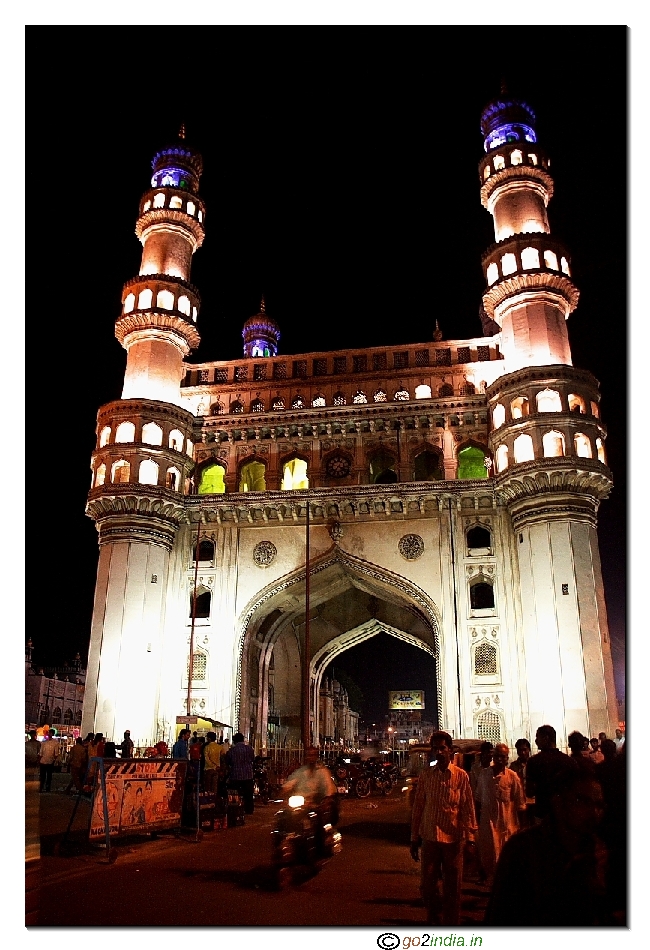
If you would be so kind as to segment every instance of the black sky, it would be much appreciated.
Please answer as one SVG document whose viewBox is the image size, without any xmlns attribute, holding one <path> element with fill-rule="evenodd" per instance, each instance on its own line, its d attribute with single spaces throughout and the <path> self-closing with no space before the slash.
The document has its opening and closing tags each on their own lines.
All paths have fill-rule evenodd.
<svg viewBox="0 0 650 950">
<path fill-rule="evenodd" d="M 120 396 L 126 355 L 113 336 L 122 284 L 138 272 L 141 247 L 133 232 L 139 197 L 148 186 L 152 153 L 175 136 L 182 120 L 205 161 L 201 192 L 207 207 L 205 246 L 195 256 L 191 278 L 203 297 L 198 325 L 204 342 L 190 360 L 234 359 L 241 354 L 241 325 L 258 308 L 261 293 L 282 330 L 281 353 L 429 341 L 437 318 L 446 339 L 480 336 L 481 253 L 494 239 L 491 217 L 480 205 L 477 165 L 482 154 L 479 115 L 505 79 L 511 92 L 531 103 L 537 114 L 537 138 L 550 154 L 556 193 L 549 207 L 550 228 L 569 248 L 581 303 L 568 322 L 574 364 L 591 370 L 602 384 L 602 417 L 609 430 L 606 446 L 616 486 L 600 511 L 601 553 L 619 689 L 623 682 L 626 558 L 627 100 L 626 29 L 622 27 L 201 28 L 168 27 L 28 28 L 28 76 L 48 77 L 27 85 L 27 294 L 28 325 L 26 369 L 28 416 L 50 425 L 49 474 L 41 488 L 59 525 L 51 534 L 52 561 L 66 566 L 43 577 L 39 588 L 51 609 L 31 632 L 40 664 L 87 652 L 97 556 L 96 528 L 84 514 L 98 406 Z"/>
</svg>

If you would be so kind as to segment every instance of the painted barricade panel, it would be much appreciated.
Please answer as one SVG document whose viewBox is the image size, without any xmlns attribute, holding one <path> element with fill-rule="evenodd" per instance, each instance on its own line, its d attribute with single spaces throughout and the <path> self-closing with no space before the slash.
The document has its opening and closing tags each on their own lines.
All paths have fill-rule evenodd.
<svg viewBox="0 0 650 950">
<path fill-rule="evenodd" d="M 109 832 L 111 836 L 145 833 L 180 826 L 187 764 L 184 760 L 155 759 L 130 759 L 126 760 L 104 760 L 106 799 L 108 808 Z M 90 840 L 100 839 L 106 836 L 104 813 L 104 792 L 99 778 L 95 787 L 89 833 Z"/>
</svg>

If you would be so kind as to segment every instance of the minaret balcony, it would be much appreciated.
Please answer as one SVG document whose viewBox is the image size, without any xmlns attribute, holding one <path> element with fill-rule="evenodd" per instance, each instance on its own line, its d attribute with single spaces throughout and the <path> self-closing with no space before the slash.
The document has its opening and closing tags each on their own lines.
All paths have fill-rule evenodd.
<svg viewBox="0 0 650 950">
<path fill-rule="evenodd" d="M 486 154 L 479 164 L 479 174 L 481 185 L 481 200 L 483 207 L 489 210 L 490 199 L 497 188 L 510 181 L 521 180 L 529 181 L 542 188 L 546 196 L 546 204 L 552 198 L 554 187 L 552 178 L 549 172 L 550 162 L 544 151 L 539 148 L 536 143 L 518 142 L 502 146 Z"/>
<path fill-rule="evenodd" d="M 122 315 L 129 314 L 137 310 L 146 311 L 153 309 L 175 312 L 191 322 L 196 323 L 201 301 L 199 293 L 194 285 L 178 277 L 165 274 L 141 274 L 124 283 L 122 291 Z"/>
<path fill-rule="evenodd" d="M 204 234 L 205 206 L 197 195 L 170 188 L 158 188 L 146 192 L 141 198 L 138 219 L 136 223 L 135 233 L 143 243 L 151 231 L 163 227 L 180 229 L 191 242 L 194 251 L 203 244 Z"/>
</svg>

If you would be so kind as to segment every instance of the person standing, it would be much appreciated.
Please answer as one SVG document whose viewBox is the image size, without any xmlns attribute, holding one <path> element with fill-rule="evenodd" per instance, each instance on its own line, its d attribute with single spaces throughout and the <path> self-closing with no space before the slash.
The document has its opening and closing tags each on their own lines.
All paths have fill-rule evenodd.
<svg viewBox="0 0 650 950">
<path fill-rule="evenodd" d="M 551 726 L 546 724 L 539 727 L 536 732 L 535 743 L 540 751 L 529 759 L 527 770 L 527 778 L 526 795 L 535 798 L 534 814 L 536 819 L 540 820 L 549 815 L 551 790 L 555 780 L 560 774 L 574 767 L 569 757 L 556 748 L 556 730 Z"/>
<path fill-rule="evenodd" d="M 41 743 L 37 740 L 37 731 L 33 729 L 29 731 L 29 738 L 25 743 L 25 764 L 26 768 L 36 768 L 39 764 Z"/>
<path fill-rule="evenodd" d="M 604 761 L 604 756 L 601 751 L 599 747 L 599 743 L 598 738 L 594 737 L 590 739 L 590 744 L 591 748 L 590 755 L 594 765 L 598 765 L 600 763 Z"/>
<path fill-rule="evenodd" d="M 621 751 L 625 743 L 625 736 L 621 729 L 616 728 L 615 733 L 615 741 L 617 752 Z"/>
<path fill-rule="evenodd" d="M 254 814 L 254 777 L 253 770 L 254 752 L 250 745 L 246 745 L 243 734 L 239 732 L 233 736 L 233 746 L 226 754 L 225 759 L 229 772 L 228 785 L 241 793 L 244 804 L 245 814 Z"/>
<path fill-rule="evenodd" d="M 203 779 L 205 792 L 216 793 L 217 788 L 221 754 L 221 747 L 216 743 L 216 732 L 208 732 L 206 738 L 206 743 L 204 747 L 204 766 Z"/>
<path fill-rule="evenodd" d="M 40 792 L 51 792 L 52 777 L 55 765 L 60 761 L 61 754 L 59 741 L 56 737 L 56 729 L 50 728 L 47 738 L 41 744 L 39 764 L 40 776 Z"/>
<path fill-rule="evenodd" d="M 190 730 L 186 729 L 181 730 L 177 739 L 172 748 L 172 758 L 184 760 L 189 760 L 189 742 Z"/>
<path fill-rule="evenodd" d="M 122 743 L 120 745 L 120 754 L 122 759 L 132 758 L 133 752 L 134 744 L 130 736 L 130 730 L 125 730 Z"/>
<path fill-rule="evenodd" d="M 490 741 L 485 741 L 481 744 L 479 754 L 473 763 L 469 775 L 470 785 L 473 798 L 475 799 L 480 773 L 485 769 L 489 768 L 492 760 L 492 755 L 494 746 Z"/>
<path fill-rule="evenodd" d="M 526 800 L 521 782 L 516 773 L 507 767 L 509 756 L 509 747 L 503 743 L 498 743 L 494 749 L 492 766 L 481 771 L 475 799 L 479 811 L 478 828 L 478 849 L 480 862 L 488 885 L 491 885 L 497 861 L 505 842 L 520 829 L 520 816 L 526 810 Z"/>
<path fill-rule="evenodd" d="M 76 741 L 70 753 L 69 763 L 71 776 L 69 784 L 66 790 L 67 793 L 72 793 L 74 788 L 77 792 L 81 792 L 83 787 L 88 764 L 88 753 L 87 748 L 84 744 L 83 740 L 80 736 Z"/>
<path fill-rule="evenodd" d="M 413 860 L 421 862 L 421 892 L 427 912 L 427 923 L 457 926 L 460 922 L 461 891 L 463 871 L 463 853 L 466 842 L 473 845 L 476 832 L 475 810 L 469 780 L 465 771 L 451 764 L 453 752 L 451 736 L 444 732 L 434 732 L 431 738 L 431 765 L 420 773 L 412 811 L 410 852 Z"/>
</svg>

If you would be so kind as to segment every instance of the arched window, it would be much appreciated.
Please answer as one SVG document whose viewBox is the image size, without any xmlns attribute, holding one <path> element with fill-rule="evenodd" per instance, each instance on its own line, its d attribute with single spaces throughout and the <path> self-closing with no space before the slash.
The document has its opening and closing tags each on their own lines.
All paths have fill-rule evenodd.
<svg viewBox="0 0 650 950">
<path fill-rule="evenodd" d="M 553 270 L 558 271 L 558 265 L 557 256 L 554 251 L 550 250 L 544 250 L 544 262 L 546 267 Z"/>
<path fill-rule="evenodd" d="M 300 458 L 294 457 L 286 462 L 283 466 L 283 475 L 281 485 L 281 490 L 292 490 L 307 489 L 309 486 L 309 481 L 307 473 L 307 462 Z"/>
<path fill-rule="evenodd" d="M 559 457 L 565 455 L 565 438 L 562 432 L 551 430 L 543 435 L 542 439 L 544 456 L 547 457 Z"/>
<path fill-rule="evenodd" d="M 272 411 L 280 411 L 285 409 L 285 401 L 283 397 L 278 396 L 272 400 L 271 407 Z"/>
<path fill-rule="evenodd" d="M 480 643 L 475 647 L 474 654 L 474 674 L 479 676 L 490 675 L 495 675 L 498 673 L 497 658 L 497 650 L 495 645 L 485 641 Z"/>
<path fill-rule="evenodd" d="M 236 400 L 230 403 L 230 414 L 242 414 L 244 411 L 244 406 L 240 401 Z"/>
<path fill-rule="evenodd" d="M 430 386 L 426 384 L 419 384 L 415 389 L 415 399 L 426 399 L 432 397 L 432 391 Z"/>
<path fill-rule="evenodd" d="M 396 483 L 398 480 L 397 475 L 394 469 L 395 459 L 393 455 L 384 451 L 379 451 L 374 454 L 369 461 L 370 479 L 371 483 L 389 483 Z"/>
<path fill-rule="evenodd" d="M 533 460 L 535 459 L 532 437 L 527 434 L 520 434 L 514 441 L 513 447 L 514 451 L 514 459 L 515 463 L 520 463 Z"/>
<path fill-rule="evenodd" d="M 470 582 L 470 605 L 472 610 L 478 610 L 493 609 L 495 605 L 494 596 L 494 590 L 491 582 L 479 575 L 473 582 Z"/>
<path fill-rule="evenodd" d="M 453 386 L 447 383 L 444 383 L 439 387 L 438 392 L 438 397 L 442 398 L 446 397 L 453 396 L 454 393 Z"/>
<path fill-rule="evenodd" d="M 574 448 L 575 454 L 579 457 L 592 458 L 592 447 L 590 439 L 582 433 L 576 433 L 574 436 Z"/>
<path fill-rule="evenodd" d="M 479 549 L 487 551 L 491 548 L 491 534 L 489 530 L 483 526 L 479 525 L 475 525 L 468 530 L 466 536 L 468 549 Z"/>
<path fill-rule="evenodd" d="M 182 199 L 178 196 L 172 196 L 169 203 L 169 209 L 182 209 Z"/>
<path fill-rule="evenodd" d="M 570 276 L 570 270 L 568 262 L 566 257 L 562 256 L 560 261 L 562 271 L 566 276 Z"/>
<path fill-rule="evenodd" d="M 174 309 L 174 296 L 171 291 L 165 290 L 158 291 L 156 306 L 163 309 L 170 310 Z"/>
<path fill-rule="evenodd" d="M 103 486 L 105 482 L 106 472 L 106 465 L 102 462 L 98 467 L 96 472 L 95 481 L 95 487 Z"/>
<path fill-rule="evenodd" d="M 523 158 L 522 152 L 520 149 L 516 149 L 511 152 L 510 156 L 510 160 L 512 165 L 517 165 L 522 164 Z"/>
<path fill-rule="evenodd" d="M 108 444 L 111 432 L 111 426 L 105 426 L 101 431 L 99 441 L 99 447 L 102 447 Z"/>
<path fill-rule="evenodd" d="M 153 208 L 163 208 L 165 204 L 165 193 L 158 193 L 154 196 L 153 203 Z"/>
<path fill-rule="evenodd" d="M 510 252 L 503 255 L 501 259 L 501 270 L 503 275 L 506 276 L 517 271 L 518 268 L 516 255 Z"/>
<path fill-rule="evenodd" d="M 490 286 L 499 279 L 499 271 L 498 266 L 496 262 L 489 263 L 487 270 L 487 281 Z"/>
<path fill-rule="evenodd" d="M 444 477 L 440 453 L 429 450 L 425 450 L 416 455 L 414 462 L 414 481 L 427 481 L 442 480 Z"/>
<path fill-rule="evenodd" d="M 214 559 L 215 548 L 213 540 L 204 539 L 199 542 L 198 557 L 199 563 L 212 563 Z M 196 560 L 196 544 L 194 547 L 192 556 L 194 563 Z"/>
<path fill-rule="evenodd" d="M 561 398 L 558 392 L 547 388 L 537 393 L 536 398 L 537 408 L 538 412 L 562 412 Z"/>
<path fill-rule="evenodd" d="M 260 398 L 256 398 L 256 399 L 252 401 L 250 409 L 251 412 L 258 412 L 256 413 L 264 412 L 265 407 L 264 406 L 264 402 Z"/>
<path fill-rule="evenodd" d="M 61 724 L 62 715 L 62 711 L 61 707 L 54 707 L 53 716 L 53 723 Z"/>
<path fill-rule="evenodd" d="M 188 201 L 186 207 L 186 213 L 191 216 L 195 216 L 196 207 L 193 201 Z"/>
<path fill-rule="evenodd" d="M 118 425 L 115 436 L 115 443 L 129 443 L 134 441 L 135 430 L 135 426 L 132 422 L 123 422 Z"/>
<path fill-rule="evenodd" d="M 225 409 L 223 403 L 220 402 L 220 400 L 218 400 L 212 404 L 210 408 L 210 415 L 215 416 L 224 414 Z"/>
<path fill-rule="evenodd" d="M 513 419 L 523 418 L 529 415 L 529 402 L 526 396 L 514 398 L 511 402 L 511 414 Z"/>
<path fill-rule="evenodd" d="M 316 408 L 321 407 L 326 407 L 326 401 L 324 395 L 319 393 L 312 400 L 312 407 Z"/>
<path fill-rule="evenodd" d="M 410 401 L 410 396 L 409 391 L 403 388 L 396 391 L 393 397 L 393 401 Z"/>
<path fill-rule="evenodd" d="M 180 481 L 180 473 L 178 469 L 173 467 L 167 469 L 165 476 L 165 487 L 170 490 L 175 491 L 179 491 Z"/>
<path fill-rule="evenodd" d="M 476 732 L 478 740 L 489 741 L 494 745 L 501 742 L 501 724 L 499 715 L 491 711 L 483 711 L 477 718 L 477 727 Z"/>
<path fill-rule="evenodd" d="M 503 471 L 508 467 L 508 448 L 506 444 L 502 444 L 497 448 L 495 460 L 497 473 Z"/>
<path fill-rule="evenodd" d="M 568 394 L 568 400 L 569 412 L 576 413 L 586 414 L 586 406 L 585 401 L 582 396 L 575 394 Z"/>
<path fill-rule="evenodd" d="M 142 429 L 142 442 L 151 445 L 162 445 L 163 431 L 161 427 L 156 422 L 151 422 L 144 425 Z"/>
<path fill-rule="evenodd" d="M 591 413 L 595 418 L 599 418 L 599 407 L 597 403 L 593 401 L 590 401 L 590 405 Z"/>
<path fill-rule="evenodd" d="M 387 401 L 387 395 L 385 391 L 381 389 L 377 389 L 373 395 L 373 399 L 375 403 L 382 403 Z"/>
<path fill-rule="evenodd" d="M 192 681 L 202 681 L 206 679 L 207 667 L 207 655 L 201 650 L 197 648 L 192 652 Z M 189 655 L 188 658 L 186 668 L 186 676 L 189 676 Z"/>
<path fill-rule="evenodd" d="M 601 439 L 597 437 L 596 444 L 598 460 L 604 464 L 606 464 L 606 460 L 603 443 Z"/>
<path fill-rule="evenodd" d="M 353 397 L 353 404 L 367 404 L 367 398 L 366 394 L 362 391 L 358 390 Z"/>
<path fill-rule="evenodd" d="M 128 483 L 130 478 L 130 464 L 125 460 L 118 460 L 113 465 L 111 471 L 111 481 L 114 483 Z"/>
<path fill-rule="evenodd" d="M 124 313 L 128 313 L 132 311 L 134 307 L 135 303 L 135 297 L 134 293 L 129 293 L 124 301 L 124 308 L 123 306 Z"/>
<path fill-rule="evenodd" d="M 211 592 L 200 584 L 196 589 L 196 606 L 194 610 L 194 615 L 196 619 L 206 619 L 210 617 L 211 597 Z M 190 595 L 189 616 L 192 617 L 193 613 L 194 596 Z"/>
<path fill-rule="evenodd" d="M 150 459 L 146 459 L 141 462 L 139 467 L 138 482 L 141 484 L 157 485 L 159 467 L 157 463 Z"/>
<path fill-rule="evenodd" d="M 199 209 L 197 213 L 197 215 L 199 222 L 202 222 L 203 218 L 203 214 L 201 210 Z"/>
<path fill-rule="evenodd" d="M 484 176 L 484 181 L 487 181 L 489 178 L 491 173 L 491 169 L 489 164 L 485 166 L 483 174 Z"/>
<path fill-rule="evenodd" d="M 265 474 L 265 463 L 258 461 L 252 461 L 243 465 L 240 472 L 239 492 L 258 491 L 266 491 Z"/>
<path fill-rule="evenodd" d="M 72 725 L 73 719 L 73 713 L 71 708 L 67 708 L 64 714 L 63 722 L 67 725 Z"/>
<path fill-rule="evenodd" d="M 459 390 L 459 394 L 462 396 L 474 395 L 476 392 L 476 388 L 474 384 L 467 379 L 464 384 L 460 386 Z"/>
<path fill-rule="evenodd" d="M 144 204 L 142 210 L 142 214 L 146 213 L 151 207 L 151 200 L 147 200 Z"/>
<path fill-rule="evenodd" d="M 505 161 L 503 155 L 496 155 L 493 160 L 493 164 L 496 171 L 501 170 L 505 168 Z"/>
<path fill-rule="evenodd" d="M 462 448 L 458 453 L 458 460 L 457 479 L 483 479 L 488 477 L 488 470 L 485 465 L 485 459 L 488 451 L 472 445 Z"/>
<path fill-rule="evenodd" d="M 169 448 L 170 448 L 178 452 L 182 452 L 183 446 L 183 434 L 177 429 L 172 429 L 169 434 Z"/>
<path fill-rule="evenodd" d="M 292 401 L 291 408 L 294 410 L 302 409 L 305 408 L 305 398 L 299 394 L 294 397 Z"/>
<path fill-rule="evenodd" d="M 334 395 L 333 400 L 333 406 L 342 406 L 346 405 L 346 398 L 344 394 L 339 391 Z"/>
<path fill-rule="evenodd" d="M 537 248 L 531 247 L 526 247 L 521 253 L 522 269 L 539 269 L 540 265 L 539 252 Z"/>
<path fill-rule="evenodd" d="M 177 305 L 177 309 L 182 313 L 189 317 L 191 312 L 191 304 L 189 298 L 185 295 L 181 295 L 178 299 Z"/>
<path fill-rule="evenodd" d="M 225 472 L 224 466 L 216 462 L 210 462 L 201 469 L 200 474 L 197 494 L 220 494 L 225 493 L 226 489 L 224 478 Z"/>
<path fill-rule="evenodd" d="M 150 288 L 146 288 L 139 293 L 138 300 L 138 309 L 149 309 L 152 305 L 153 293 Z"/>
<path fill-rule="evenodd" d="M 497 403 L 493 410 L 493 427 L 496 429 L 500 428 L 500 426 L 504 424 L 505 420 L 505 407 L 501 403 Z"/>
</svg>

